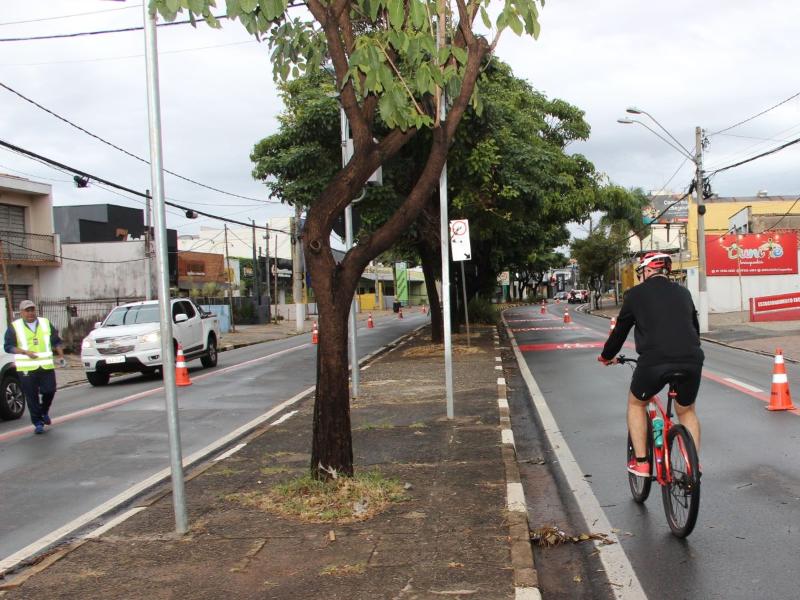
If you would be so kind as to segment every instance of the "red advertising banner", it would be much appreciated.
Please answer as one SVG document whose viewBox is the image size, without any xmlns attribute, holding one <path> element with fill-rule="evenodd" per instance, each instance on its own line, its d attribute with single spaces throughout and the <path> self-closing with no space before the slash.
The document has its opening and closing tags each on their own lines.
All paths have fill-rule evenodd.
<svg viewBox="0 0 800 600">
<path fill-rule="evenodd" d="M 770 296 L 750 298 L 750 321 L 778 321 L 795 320 L 800 318 L 800 292 Z"/>
<path fill-rule="evenodd" d="M 723 236 L 706 235 L 706 275 L 711 276 L 734 276 L 785 275 L 798 273 L 798 251 L 797 234 L 793 232 L 769 233 L 757 234 L 731 234 Z"/>
</svg>

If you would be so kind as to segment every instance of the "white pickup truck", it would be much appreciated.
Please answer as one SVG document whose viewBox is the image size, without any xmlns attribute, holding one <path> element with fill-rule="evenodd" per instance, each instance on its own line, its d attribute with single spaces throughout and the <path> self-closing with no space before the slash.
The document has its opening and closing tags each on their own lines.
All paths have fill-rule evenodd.
<svg viewBox="0 0 800 600">
<path fill-rule="evenodd" d="M 159 310 L 158 300 L 125 304 L 114 308 L 102 322 L 95 324 L 95 329 L 83 340 L 81 357 L 88 381 L 95 386 L 107 385 L 111 373 L 127 373 L 131 372 L 152 373 L 162 368 Z M 218 317 L 204 311 L 188 298 L 171 299 L 173 338 L 173 352 L 180 345 L 187 360 L 200 358 L 204 367 L 214 367 L 217 363 L 218 344 L 221 338 Z"/>
</svg>

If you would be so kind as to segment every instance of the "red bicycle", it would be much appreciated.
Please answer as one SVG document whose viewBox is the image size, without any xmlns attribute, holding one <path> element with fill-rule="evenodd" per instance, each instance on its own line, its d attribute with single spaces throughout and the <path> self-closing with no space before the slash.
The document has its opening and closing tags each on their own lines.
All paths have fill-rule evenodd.
<svg viewBox="0 0 800 600">
<path fill-rule="evenodd" d="M 669 385 L 666 411 L 656 395 L 649 400 L 647 411 L 647 456 L 651 477 L 643 477 L 628 473 L 629 485 L 634 501 L 642 504 L 648 498 L 653 479 L 661 486 L 663 504 L 669 526 L 675 537 L 686 538 L 695 527 L 700 504 L 700 476 L 698 456 L 692 436 L 684 426 L 672 423 L 672 405 L 677 396 L 676 385 L 689 375 L 681 371 L 670 372 L 664 379 Z M 627 447 L 628 462 L 636 455 L 628 434 Z M 616 360 L 619 364 L 634 363 L 638 360 L 619 355 Z M 659 422 L 663 420 L 663 429 Z"/>
</svg>

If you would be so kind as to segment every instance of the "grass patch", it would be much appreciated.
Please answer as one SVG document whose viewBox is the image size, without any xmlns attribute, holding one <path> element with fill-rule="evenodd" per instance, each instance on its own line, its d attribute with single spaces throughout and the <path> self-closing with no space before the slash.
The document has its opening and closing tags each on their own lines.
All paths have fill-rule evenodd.
<svg viewBox="0 0 800 600">
<path fill-rule="evenodd" d="M 444 351 L 444 346 L 441 344 L 430 344 L 413 347 L 403 353 L 403 357 L 421 357 L 440 356 Z M 452 345 L 452 353 L 455 355 L 469 355 L 485 352 L 476 346 L 456 345 Z M 454 338 L 459 337 L 466 341 L 466 334 L 453 335 Z M 470 336 L 475 339 L 475 333 Z"/>
<path fill-rule="evenodd" d="M 393 424 L 384 422 L 379 423 L 368 423 L 358 427 L 352 429 L 361 431 L 368 430 L 374 430 L 391 429 L 395 427 Z"/>
<path fill-rule="evenodd" d="M 287 473 L 291 470 L 286 467 L 276 466 L 272 467 L 261 467 L 258 471 L 263 475 L 274 475 Z"/>
<path fill-rule="evenodd" d="M 242 470 L 237 469 L 233 469 L 227 466 L 223 466 L 213 470 L 208 474 L 217 475 L 225 477 L 230 477 L 242 473 Z"/>
<path fill-rule="evenodd" d="M 422 428 L 426 428 L 428 427 L 426 423 L 422 422 L 417 422 L 410 424 L 409 428 L 415 428 L 419 429 Z"/>
<path fill-rule="evenodd" d="M 314 480 L 308 474 L 277 485 L 264 492 L 256 491 L 229 495 L 227 499 L 239 502 L 245 505 L 307 523 L 348 523 L 367 520 L 384 511 L 393 503 L 406 501 L 410 498 L 404 491 L 403 485 L 397 480 L 384 477 L 378 470 L 355 474 L 353 478 L 341 477 L 325 482 Z"/>
<path fill-rule="evenodd" d="M 358 563 L 351 565 L 347 564 L 341 565 L 331 565 L 324 568 L 320 571 L 320 575 L 325 576 L 334 576 L 338 577 L 354 575 L 361 575 L 365 573 L 366 569 L 366 563 Z"/>
</svg>

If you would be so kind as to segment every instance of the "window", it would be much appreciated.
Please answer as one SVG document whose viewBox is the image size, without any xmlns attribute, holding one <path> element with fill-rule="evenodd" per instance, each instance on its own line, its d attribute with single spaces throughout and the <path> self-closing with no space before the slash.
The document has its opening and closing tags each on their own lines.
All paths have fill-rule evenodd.
<svg viewBox="0 0 800 600">
<path fill-rule="evenodd" d="M 8 205 L 4 204 L 0 204 L 0 231 L 8 231 L 20 233 L 25 233 L 25 208 L 21 206 Z"/>
<path fill-rule="evenodd" d="M 187 316 L 190 319 L 194 317 L 196 313 L 194 307 L 192 303 L 187 301 L 182 301 L 178 304 L 182 304 L 182 310 Z"/>
</svg>

